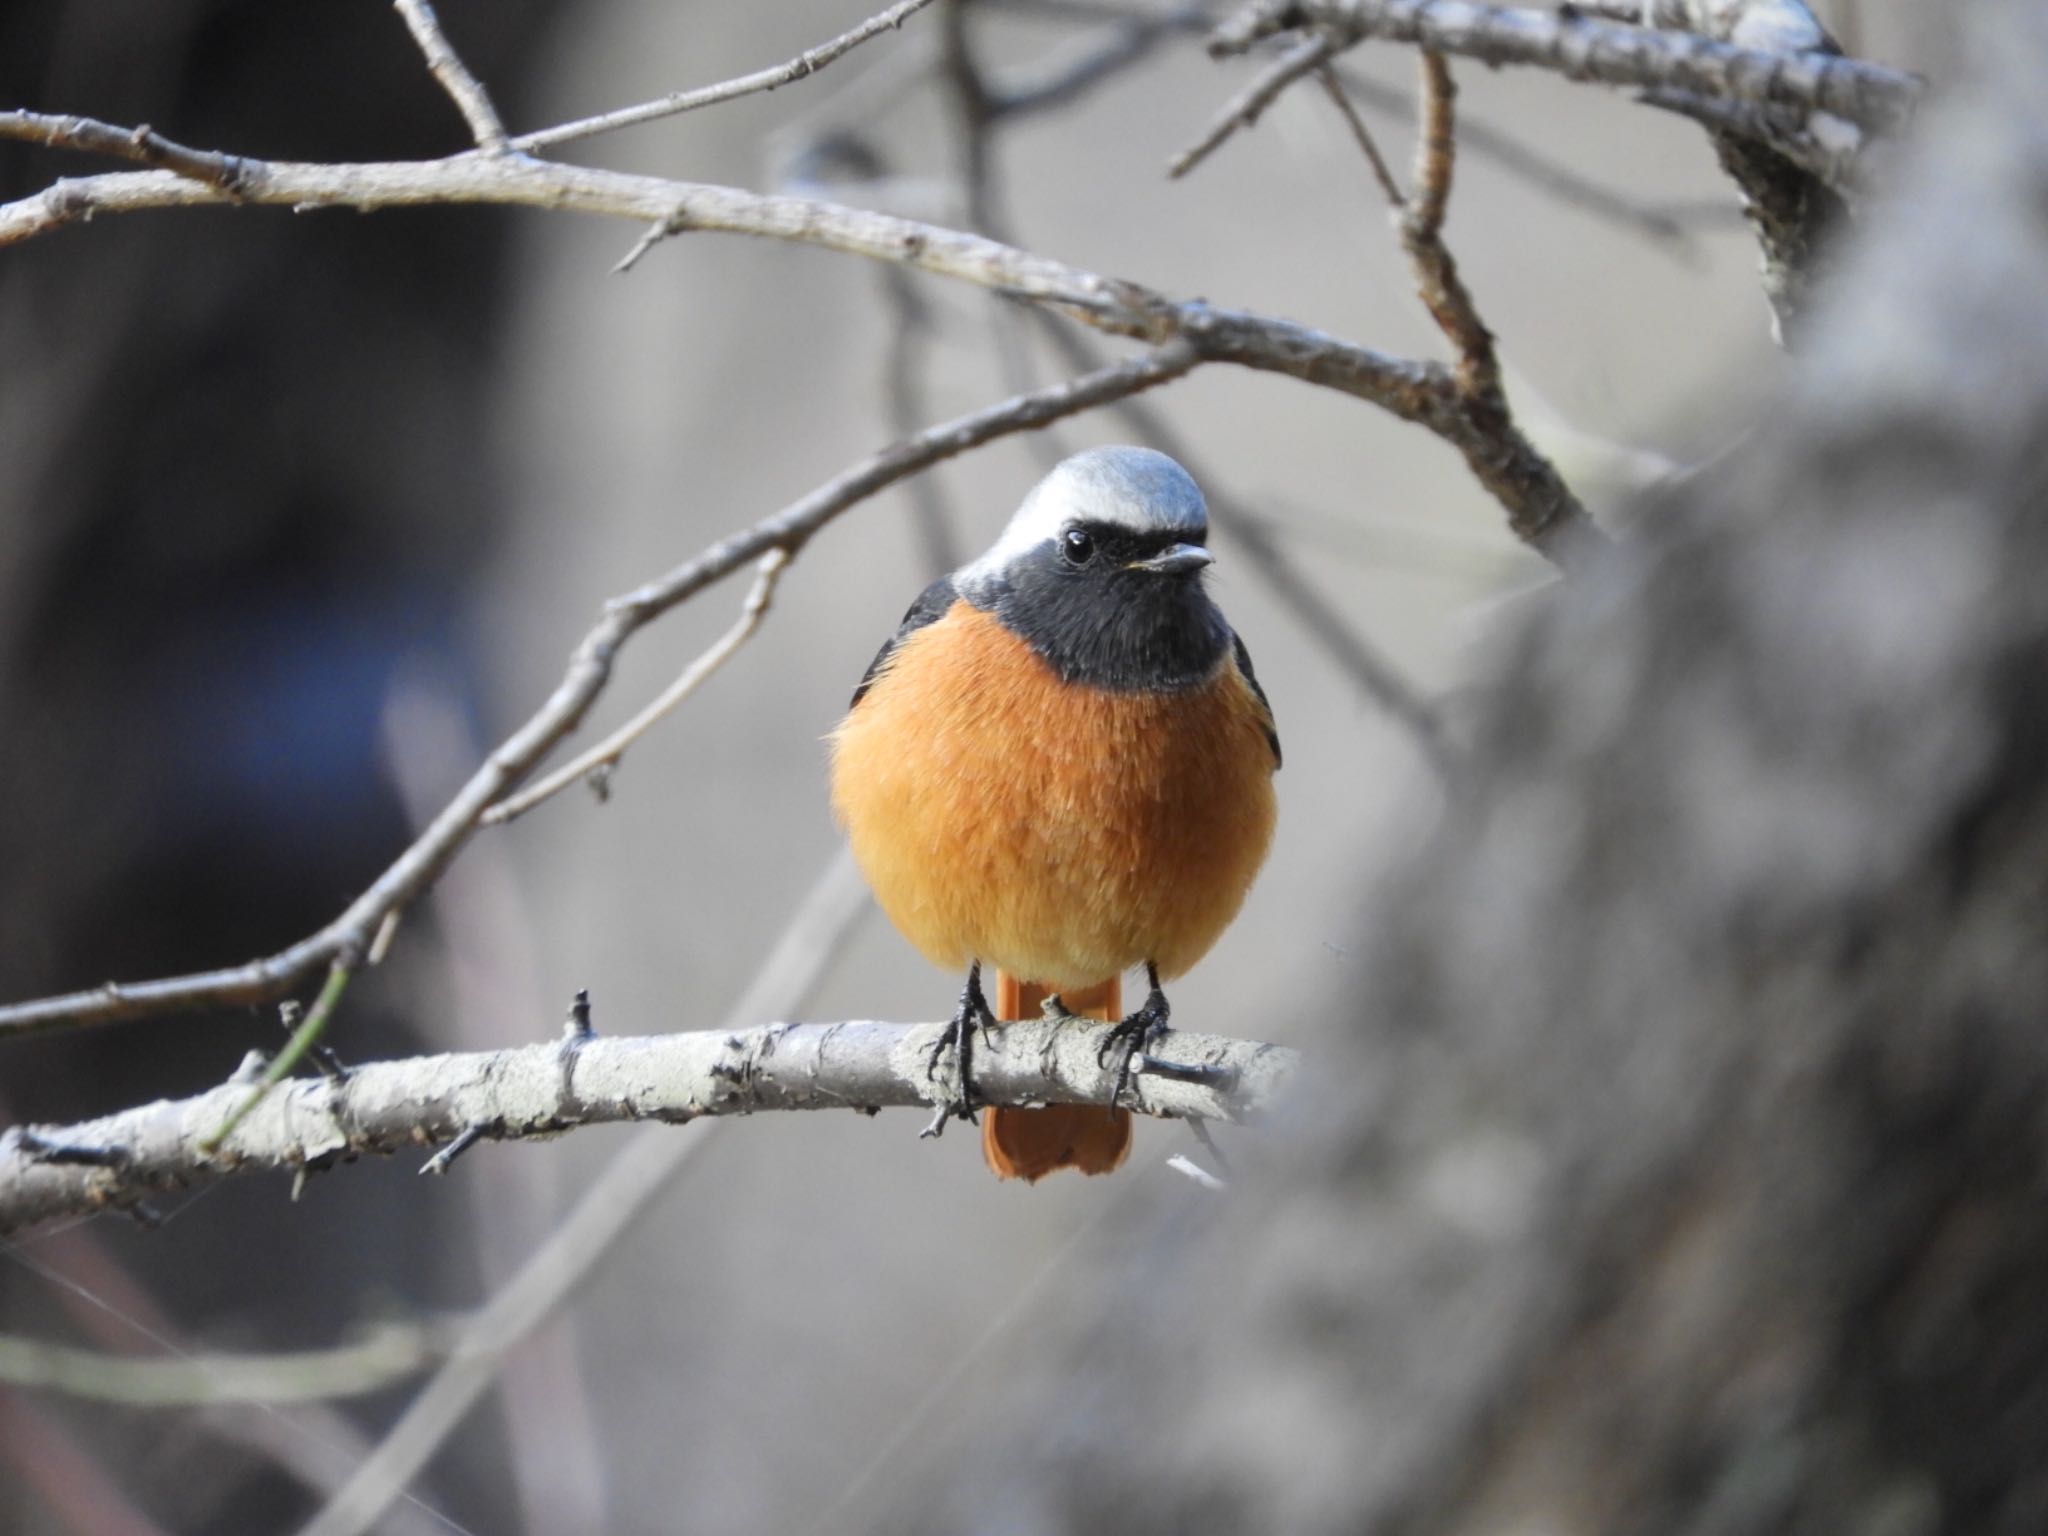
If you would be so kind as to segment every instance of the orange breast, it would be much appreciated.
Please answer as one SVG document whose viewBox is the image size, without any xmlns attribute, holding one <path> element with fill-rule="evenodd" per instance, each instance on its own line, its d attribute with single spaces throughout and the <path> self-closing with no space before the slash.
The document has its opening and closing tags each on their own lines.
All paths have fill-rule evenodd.
<svg viewBox="0 0 2048 1536">
<path fill-rule="evenodd" d="M 1202 689 L 1172 694 L 1118 694 L 1063 684 L 1026 645 L 991 616 L 963 603 L 911 635 L 834 736 L 833 802 L 857 859 L 887 914 L 934 963 L 958 970 L 974 959 L 1048 986 L 1077 989 L 1152 959 L 1166 978 L 1183 973 L 1205 953 L 1234 916 L 1269 845 L 1275 814 L 1264 712 L 1232 661 Z"/>
</svg>

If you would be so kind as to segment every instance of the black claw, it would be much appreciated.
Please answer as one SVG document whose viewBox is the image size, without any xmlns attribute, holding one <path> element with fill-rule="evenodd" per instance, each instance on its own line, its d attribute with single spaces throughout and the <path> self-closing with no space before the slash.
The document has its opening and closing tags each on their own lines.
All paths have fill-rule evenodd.
<svg viewBox="0 0 2048 1536">
<path fill-rule="evenodd" d="M 1122 1050 L 1109 1103 L 1113 1107 L 1120 1105 L 1130 1084 L 1134 1059 L 1149 1049 L 1158 1036 L 1167 1030 L 1171 1008 L 1160 986 L 1156 965 L 1148 961 L 1146 968 L 1149 990 L 1146 1001 L 1140 1008 L 1117 1023 L 1105 1034 L 1098 1051 L 1098 1065 L 1107 1066 L 1112 1051 Z"/>
<path fill-rule="evenodd" d="M 925 1069 L 928 1080 L 939 1081 L 938 1064 L 949 1048 L 954 1052 L 957 1068 L 958 1095 L 940 1100 L 933 1121 L 919 1134 L 921 1139 L 941 1136 L 947 1119 L 956 1118 L 978 1125 L 972 1082 L 972 1038 L 978 1027 L 985 1043 L 991 1026 L 996 1022 L 980 985 L 980 966 L 978 961 L 971 966 L 954 1015 L 929 1052 Z"/>
</svg>

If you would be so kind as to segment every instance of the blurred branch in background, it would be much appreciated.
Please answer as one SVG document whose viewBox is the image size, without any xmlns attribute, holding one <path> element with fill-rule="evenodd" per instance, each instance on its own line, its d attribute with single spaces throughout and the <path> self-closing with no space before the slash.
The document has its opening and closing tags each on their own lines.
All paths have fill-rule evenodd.
<svg viewBox="0 0 2048 1536">
<path fill-rule="evenodd" d="M 160 1357 L 124 1356 L 32 1339 L 0 1335 L 0 1385 L 45 1390 L 101 1402 L 144 1408 L 197 1407 L 231 1403 L 281 1405 L 331 1400 L 377 1392 L 423 1372 L 445 1353 L 446 1330 L 385 1322 L 371 1329 L 357 1342 L 304 1352 L 248 1355 L 221 1352 Z"/>
<path fill-rule="evenodd" d="M 185 1342 L 152 1293 L 119 1263 L 96 1225 L 85 1219 L 18 1241 L 0 1240 L 0 1254 L 45 1282 L 95 1350 L 88 1352 L 19 1339 L 13 1363 L 22 1368 L 19 1377 L 0 1369 L 0 1380 L 21 1391 L 45 1389 L 89 1397 L 113 1394 L 127 1401 L 189 1388 L 201 1398 L 190 1421 L 206 1437 L 280 1468 L 315 1496 L 331 1496 L 370 1452 L 373 1446 L 324 1396 L 300 1397 L 288 1406 L 238 1389 L 280 1385 L 265 1365 L 277 1355 L 235 1360 Z M 387 1511 L 392 1536 L 420 1536 L 448 1530 L 448 1522 L 410 1493 Z M 59 1507 L 73 1485 L 88 1487 L 104 1472 L 43 1478 L 45 1467 L 35 1473 Z M 146 1358 L 126 1354 L 140 1338 L 156 1353 Z M 0 1435 L 0 1448 L 19 1453 L 25 1441 Z M 224 1381 L 211 1370 L 217 1362 L 228 1365 L 232 1378 Z M 329 1360 L 354 1352 L 354 1345 L 321 1354 Z M 0 1414 L 10 1406 L 7 1391 L 0 1388 Z M 81 1528 L 97 1533 L 102 1527 L 87 1521 Z M 16 1398 L 13 1406 L 25 1414 L 29 1406 Z"/>
</svg>

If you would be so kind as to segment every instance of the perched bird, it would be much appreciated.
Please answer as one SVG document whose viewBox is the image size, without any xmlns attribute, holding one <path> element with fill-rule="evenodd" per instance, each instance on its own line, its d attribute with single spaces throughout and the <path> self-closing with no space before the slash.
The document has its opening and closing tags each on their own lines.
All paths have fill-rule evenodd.
<svg viewBox="0 0 2048 1536">
<path fill-rule="evenodd" d="M 935 964 L 968 971 L 959 1006 L 930 1067 L 949 1047 L 958 1053 L 960 1095 L 950 1113 L 973 1120 L 969 1045 L 974 1026 L 994 1023 L 979 981 L 983 964 L 997 968 L 997 1017 L 1028 1018 L 1054 992 L 1075 1012 L 1119 1021 L 1122 973 L 1144 964 L 1151 989 L 1144 1007 L 1118 1022 L 1102 1051 L 1125 1050 L 1110 1105 L 987 1109 L 983 1153 L 998 1176 L 1034 1180 L 1063 1166 L 1108 1173 L 1129 1154 L 1132 1116 L 1118 1105 L 1131 1059 L 1169 1019 L 1161 984 L 1193 966 L 1235 916 L 1268 849 L 1276 814 L 1272 777 L 1282 758 L 1272 715 L 1247 651 L 1205 589 L 1207 508 L 1198 486 L 1174 460 L 1144 448 L 1111 446 L 1068 457 L 1031 491 L 991 550 L 924 590 L 868 669 L 833 740 L 833 804 L 867 880 L 896 927 Z"/>
</svg>

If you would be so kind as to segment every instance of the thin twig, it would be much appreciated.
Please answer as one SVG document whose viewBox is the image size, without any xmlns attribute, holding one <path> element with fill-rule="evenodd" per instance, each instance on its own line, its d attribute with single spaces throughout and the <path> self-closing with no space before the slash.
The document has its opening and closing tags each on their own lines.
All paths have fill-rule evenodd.
<svg viewBox="0 0 2048 1536">
<path fill-rule="evenodd" d="M 1442 237 L 1455 163 L 1455 88 L 1444 56 L 1426 49 L 1421 52 L 1420 118 L 1414 191 L 1395 205 L 1404 247 L 1416 272 L 1419 296 L 1456 353 L 1450 413 L 1461 429 L 1443 434 L 1459 446 L 1479 483 L 1497 490 L 1513 485 L 1515 503 L 1524 513 L 1548 502 L 1584 511 L 1551 459 L 1532 442 L 1516 421 L 1506 398 L 1495 343 Z M 1383 193 L 1394 185 L 1382 162 L 1374 168 Z M 1532 543 L 1533 528 L 1517 528 Z M 1511 526 L 1519 514 L 1511 507 Z"/>
<path fill-rule="evenodd" d="M 732 627 L 698 657 L 658 697 L 606 739 L 529 788 L 494 804 L 480 818 L 485 826 L 509 822 L 560 791 L 594 773 L 614 767 L 636 741 L 683 702 L 745 645 L 762 623 L 770 607 L 777 582 L 791 559 L 789 550 L 776 547 L 758 561 L 756 578 Z"/>
<path fill-rule="evenodd" d="M 473 1148 L 489 1134 L 490 1128 L 486 1123 L 474 1122 L 467 1126 L 426 1161 L 418 1171 L 421 1176 L 443 1176 L 454 1161 Z"/>
<path fill-rule="evenodd" d="M 327 979 L 310 1010 L 294 1030 L 284 1049 L 271 1061 L 258 1082 L 217 1128 L 200 1144 L 202 1152 L 213 1155 L 274 1086 L 289 1076 L 301 1060 L 316 1048 L 354 972 L 354 963 L 346 954 L 332 962 Z M 345 1082 L 345 1077 L 326 1073 L 328 1082 Z"/>
<path fill-rule="evenodd" d="M 510 140 L 511 149 L 533 151 L 673 116 L 756 93 L 769 92 L 812 75 L 876 36 L 895 29 L 934 0 L 900 0 L 895 4 L 836 37 L 803 52 L 787 62 L 715 84 L 671 94 L 654 100 L 526 134 Z"/>
<path fill-rule="evenodd" d="M 883 367 L 883 392 L 888 430 L 894 435 L 905 435 L 927 417 L 924 369 L 934 325 L 931 310 L 916 290 L 915 278 L 892 267 L 881 271 L 883 291 L 893 315 Z M 957 568 L 963 558 L 950 510 L 936 474 L 914 476 L 906 485 L 925 572 L 932 578 Z"/>
<path fill-rule="evenodd" d="M 1324 65 L 1318 72 L 1319 82 L 1339 112 L 1368 163 L 1390 208 L 1398 212 L 1406 207 L 1406 198 L 1370 131 L 1352 103 L 1345 84 L 1331 67 Z"/>
<path fill-rule="evenodd" d="M 489 154 L 502 154 L 507 149 L 507 135 L 501 119 L 485 88 L 459 57 L 445 35 L 429 0 L 393 0 L 394 7 L 403 19 L 423 55 L 432 75 L 447 93 L 467 123 L 478 146 Z"/>
<path fill-rule="evenodd" d="M 1402 208 L 1402 241 L 1415 267 L 1422 301 L 1457 354 L 1457 375 L 1461 393 L 1472 400 L 1502 403 L 1500 368 L 1492 334 L 1484 324 L 1443 236 L 1455 164 L 1455 87 L 1447 60 L 1440 54 L 1426 49 L 1420 54 L 1421 104 L 1413 195 Z"/>
<path fill-rule="evenodd" d="M 241 195 L 242 163 L 237 157 L 193 148 L 164 137 L 146 124 L 124 130 L 89 118 L 14 110 L 0 113 L 0 139 L 20 140 L 58 149 L 97 153 L 166 170 L 218 189 L 232 198 Z"/>
<path fill-rule="evenodd" d="M 1227 1192 L 1228 1186 L 1225 1181 L 1201 1167 L 1183 1154 L 1176 1154 L 1166 1159 L 1166 1166 L 1188 1178 L 1202 1188 L 1209 1191 L 1219 1193 Z"/>
<path fill-rule="evenodd" d="M 1466 156 L 1484 158 L 1548 196 L 1589 215 L 1636 233 L 1666 249 L 1691 252 L 1695 229 L 1739 230 L 1740 217 L 1724 200 L 1712 199 L 1665 203 L 1644 202 L 1592 180 L 1567 163 L 1550 158 L 1531 147 L 1523 134 L 1507 132 L 1464 114 L 1459 127 L 1460 149 Z M 1418 107 L 1413 93 L 1338 64 L 1331 67 L 1349 99 L 1390 117 L 1412 120 Z"/>
<path fill-rule="evenodd" d="M 1268 106 L 1295 81 L 1323 66 L 1334 51 L 1334 43 L 1319 33 L 1301 39 L 1225 105 L 1200 139 L 1174 156 L 1168 166 L 1168 176 L 1178 179 L 1188 174 L 1239 130 L 1253 126 Z"/>
</svg>

